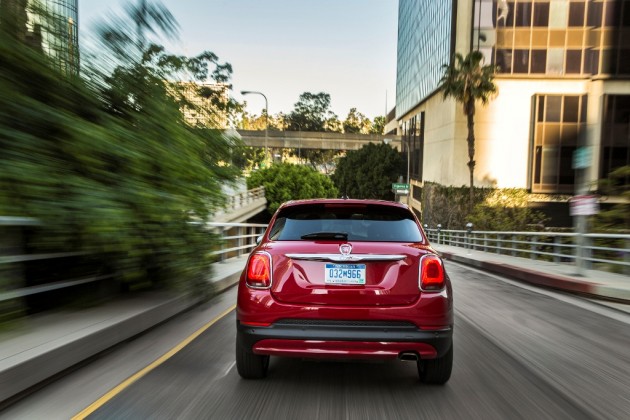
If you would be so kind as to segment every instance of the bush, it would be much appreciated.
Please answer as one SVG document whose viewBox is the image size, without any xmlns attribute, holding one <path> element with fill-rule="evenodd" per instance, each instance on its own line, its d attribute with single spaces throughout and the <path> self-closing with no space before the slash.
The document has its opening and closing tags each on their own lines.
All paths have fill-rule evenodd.
<svg viewBox="0 0 630 420">
<path fill-rule="evenodd" d="M 268 202 L 267 210 L 272 215 L 281 204 L 287 201 L 292 200 L 315 198 L 327 198 L 336 197 L 338 193 L 329 177 L 307 166 L 282 163 L 272 165 L 271 167 L 252 172 L 247 180 L 247 186 L 249 190 L 260 186 L 265 186 L 265 195 Z"/>
<path fill-rule="evenodd" d="M 336 170 L 332 177 L 336 187 L 342 194 L 352 198 L 373 199 L 394 200 L 394 195 L 391 186 L 397 179 L 401 171 L 402 160 L 399 152 L 389 145 L 370 143 L 355 151 L 348 151 L 346 156 L 339 159 Z"/>
<path fill-rule="evenodd" d="M 31 237 L 28 245 L 32 252 L 84 252 L 97 256 L 99 270 L 117 273 L 124 282 L 151 282 L 186 287 L 196 284 L 207 275 L 209 267 L 208 251 L 214 240 L 199 224 L 191 224 L 191 215 L 202 222 L 222 203 L 221 184 L 236 174 L 222 162 L 229 161 L 229 143 L 219 131 L 189 127 L 183 119 L 178 98 L 167 81 L 172 72 L 190 65 L 197 66 L 197 77 L 207 76 L 202 70 L 208 62 L 216 62 L 216 57 L 206 55 L 196 61 L 165 54 L 160 46 L 150 45 L 139 54 L 130 47 L 140 48 L 144 43 L 130 44 L 128 57 L 119 57 L 111 72 L 91 72 L 88 79 L 60 74 L 41 52 L 27 47 L 3 32 L 0 39 L 0 215 L 35 217 L 43 223 Z"/>
<path fill-rule="evenodd" d="M 426 182 L 422 190 L 422 210 L 423 222 L 433 228 L 441 223 L 443 229 L 464 229 L 467 222 L 472 222 L 475 230 L 518 231 L 530 230 L 544 221 L 544 215 L 528 207 L 528 192 L 523 189 L 474 188 L 474 207 L 472 213 L 468 213 L 469 186 L 447 187 L 434 183 Z"/>
</svg>

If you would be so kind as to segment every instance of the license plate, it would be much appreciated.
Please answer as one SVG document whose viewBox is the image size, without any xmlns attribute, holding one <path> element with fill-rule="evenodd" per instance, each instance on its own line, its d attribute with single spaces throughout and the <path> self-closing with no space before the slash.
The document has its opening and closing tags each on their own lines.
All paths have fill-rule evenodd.
<svg viewBox="0 0 630 420">
<path fill-rule="evenodd" d="M 325 264 L 325 283 L 329 284 L 365 285 L 366 281 L 366 264 Z"/>
</svg>

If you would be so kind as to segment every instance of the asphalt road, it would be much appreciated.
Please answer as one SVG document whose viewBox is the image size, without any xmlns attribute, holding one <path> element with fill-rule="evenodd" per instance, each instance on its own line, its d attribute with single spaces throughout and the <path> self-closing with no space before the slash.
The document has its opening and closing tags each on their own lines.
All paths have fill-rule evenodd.
<svg viewBox="0 0 630 420">
<path fill-rule="evenodd" d="M 448 262 L 447 267 L 454 283 L 456 314 L 454 370 L 450 382 L 444 386 L 426 386 L 418 382 L 415 362 L 325 362 L 272 358 L 268 378 L 260 381 L 240 380 L 234 365 L 235 316 L 233 311 L 216 322 L 180 351 L 129 386 L 110 392 L 105 403 L 90 414 L 89 419 L 203 418 L 218 419 L 425 419 L 626 419 L 630 412 L 630 315 L 583 299 L 527 287 Z M 161 353 L 175 341 L 181 341 L 201 324 L 217 318 L 221 311 L 233 304 L 235 294 L 233 289 L 215 302 L 179 317 L 132 342 L 123 345 L 41 390 L 0 414 L 0 418 L 70 418 L 156 358 L 149 353 Z"/>
</svg>

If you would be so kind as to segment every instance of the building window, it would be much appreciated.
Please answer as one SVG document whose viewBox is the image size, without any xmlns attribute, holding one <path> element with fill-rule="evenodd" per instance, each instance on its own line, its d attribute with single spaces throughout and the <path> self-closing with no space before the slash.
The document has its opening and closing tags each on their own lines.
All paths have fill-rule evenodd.
<svg viewBox="0 0 630 420">
<path fill-rule="evenodd" d="M 630 49 L 627 45 L 630 38 L 630 0 L 560 0 L 554 1 L 530 0 L 475 0 L 475 18 L 473 32 L 478 38 L 476 46 L 493 52 L 490 58 L 493 64 L 498 65 L 500 74 L 531 75 L 536 78 L 542 75 L 555 76 L 570 75 L 574 77 L 588 77 L 592 75 L 630 75 Z M 493 17 L 489 20 L 485 16 L 489 10 L 489 1 L 491 1 Z M 546 51 L 544 58 L 540 51 Z"/>
<path fill-rule="evenodd" d="M 405 167 L 405 172 L 406 174 L 407 163 L 407 159 L 409 156 L 409 170 L 410 178 L 422 182 L 423 168 L 424 134 L 424 114 L 426 113 L 422 112 L 414 116 L 403 125 L 403 143 L 402 148 Z"/>
<path fill-rule="evenodd" d="M 568 95 L 537 95 L 534 101 L 536 120 L 534 125 L 532 159 L 532 191 L 540 193 L 569 193 L 574 191 L 575 174 L 572 165 L 573 154 L 578 146 L 586 125 L 585 119 L 587 102 L 586 96 Z"/>
<path fill-rule="evenodd" d="M 602 130 L 601 147 L 600 178 L 608 178 L 610 173 L 616 169 L 630 164 L 630 95 L 604 95 L 604 116 Z M 626 184 L 630 183 L 630 179 L 625 179 Z"/>
<path fill-rule="evenodd" d="M 576 2 L 574 1 L 569 4 L 569 16 L 568 25 L 571 27 L 581 27 L 584 25 L 585 9 L 585 3 L 582 1 Z"/>
</svg>

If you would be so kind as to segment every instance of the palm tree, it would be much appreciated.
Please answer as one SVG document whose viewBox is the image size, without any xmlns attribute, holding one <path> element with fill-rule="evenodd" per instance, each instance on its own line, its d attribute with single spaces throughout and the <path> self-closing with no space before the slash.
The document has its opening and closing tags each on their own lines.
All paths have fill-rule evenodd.
<svg viewBox="0 0 630 420">
<path fill-rule="evenodd" d="M 480 99 L 483 105 L 487 104 L 492 97 L 496 95 L 497 88 L 493 81 L 497 67 L 493 65 L 482 65 L 484 55 L 479 51 L 472 51 L 464 58 L 460 53 L 456 53 L 450 64 L 443 65 L 444 72 L 440 84 L 444 99 L 451 97 L 463 105 L 463 111 L 467 118 L 467 127 L 468 131 L 467 140 L 469 160 L 467 164 L 469 168 L 470 181 L 469 204 L 469 211 L 472 211 L 473 201 L 473 177 L 475 165 L 474 155 L 475 151 L 474 118 L 476 101 Z"/>
</svg>

